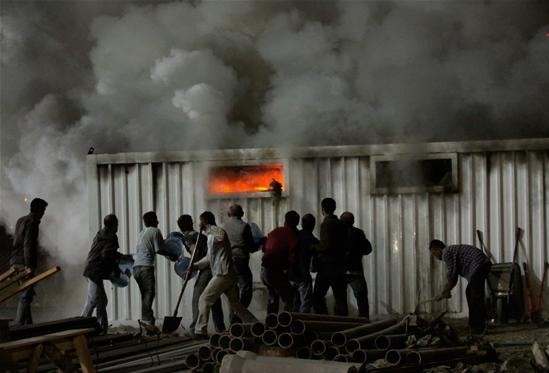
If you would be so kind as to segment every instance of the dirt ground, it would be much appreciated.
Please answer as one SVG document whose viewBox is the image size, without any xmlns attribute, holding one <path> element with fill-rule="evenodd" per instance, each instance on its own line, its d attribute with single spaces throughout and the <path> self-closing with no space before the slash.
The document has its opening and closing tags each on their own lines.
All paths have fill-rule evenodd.
<svg viewBox="0 0 549 373">
<path fill-rule="evenodd" d="M 534 342 L 538 342 L 543 349 L 549 346 L 549 322 L 546 322 L 540 325 L 526 324 L 514 324 L 500 325 L 490 324 L 484 340 L 493 344 L 498 354 L 499 360 L 498 364 L 487 364 L 469 369 L 463 366 L 461 370 L 433 370 L 433 372 L 441 373 L 448 372 L 499 372 L 526 373 L 535 372 L 531 364 L 532 356 L 531 347 Z M 466 338 L 468 334 L 467 327 L 467 320 L 447 320 L 447 322 L 457 330 L 460 338 Z"/>
</svg>

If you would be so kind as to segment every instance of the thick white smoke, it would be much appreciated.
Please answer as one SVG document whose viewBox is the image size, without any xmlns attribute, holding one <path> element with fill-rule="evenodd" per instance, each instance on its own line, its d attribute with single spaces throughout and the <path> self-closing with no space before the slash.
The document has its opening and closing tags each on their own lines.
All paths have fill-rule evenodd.
<svg viewBox="0 0 549 373">
<path fill-rule="evenodd" d="M 87 201 L 84 158 L 90 145 L 100 152 L 175 150 L 185 149 L 503 138 L 508 137 L 549 136 L 549 37 L 549 10 L 541 2 L 379 1 L 331 1 L 316 3 L 293 1 L 212 1 L 135 3 L 94 1 L 86 2 L 17 2 L 3 8 L 1 20 L 1 121 L 0 217 L 10 228 L 27 209 L 22 199 L 40 196 L 51 202 L 42 227 L 44 245 L 52 252 L 52 261 L 73 269 L 78 276 L 88 249 Z"/>
</svg>

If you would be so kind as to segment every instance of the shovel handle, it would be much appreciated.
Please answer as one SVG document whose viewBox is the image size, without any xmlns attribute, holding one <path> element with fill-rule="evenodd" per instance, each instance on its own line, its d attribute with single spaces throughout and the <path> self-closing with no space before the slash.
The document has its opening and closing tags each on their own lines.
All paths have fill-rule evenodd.
<svg viewBox="0 0 549 373">
<path fill-rule="evenodd" d="M 200 237 L 202 231 L 200 230 L 197 235 L 197 239 L 195 245 L 194 251 L 192 253 L 190 261 L 189 266 L 186 272 L 184 281 L 179 295 L 175 310 L 174 311 L 173 317 L 177 317 L 178 311 L 182 298 L 184 292 L 190 277 L 190 270 L 195 261 L 195 255 L 198 250 L 198 244 Z"/>
</svg>

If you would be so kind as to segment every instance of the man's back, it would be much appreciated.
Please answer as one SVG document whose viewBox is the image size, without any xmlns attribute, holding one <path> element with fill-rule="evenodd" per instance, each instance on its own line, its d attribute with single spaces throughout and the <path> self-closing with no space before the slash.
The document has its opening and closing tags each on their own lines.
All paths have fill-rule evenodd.
<svg viewBox="0 0 549 373">
<path fill-rule="evenodd" d="M 233 255 L 238 255 L 245 256 L 249 255 L 249 253 L 253 244 L 253 239 L 250 227 L 247 223 L 236 217 L 230 217 L 225 223 L 222 228 L 227 233 L 233 253 Z"/>
<path fill-rule="evenodd" d="M 372 250 L 371 242 L 366 238 L 364 231 L 354 226 L 347 227 L 347 241 L 346 264 L 346 270 L 353 272 L 358 272 L 362 273 L 363 270 L 362 265 L 362 256 L 370 254 Z"/>
<path fill-rule="evenodd" d="M 117 251 L 119 247 L 118 240 L 116 233 L 111 233 L 103 228 L 96 235 L 94 239 L 89 253 L 87 258 L 86 265 L 83 275 L 95 281 L 99 281 L 108 278 L 115 269 L 119 255 Z"/>
<path fill-rule="evenodd" d="M 24 265 L 34 269 L 37 265 L 38 247 L 38 236 L 40 220 L 38 219 L 32 213 L 18 219 L 15 229 L 13 244 L 13 256 L 10 264 Z"/>
<path fill-rule="evenodd" d="M 287 226 L 283 226 L 275 229 L 268 235 L 264 247 L 264 252 L 262 260 L 262 264 L 265 268 L 280 270 L 287 270 L 291 264 L 295 262 L 296 258 L 295 257 L 298 243 L 297 236 L 297 231 Z"/>
<path fill-rule="evenodd" d="M 484 254 L 481 250 L 473 246 L 464 244 L 458 245 L 450 245 L 443 249 L 442 258 L 447 265 L 448 269 L 448 276 L 450 280 L 457 281 L 458 275 L 461 275 L 470 281 L 475 272 L 485 264 L 489 263 L 489 259 Z"/>
<path fill-rule="evenodd" d="M 334 215 L 327 215 L 321 224 L 320 229 L 320 247 L 319 260 L 322 262 L 330 262 L 335 265 L 339 266 L 343 265 L 345 254 L 347 235 L 346 226 Z"/>
</svg>

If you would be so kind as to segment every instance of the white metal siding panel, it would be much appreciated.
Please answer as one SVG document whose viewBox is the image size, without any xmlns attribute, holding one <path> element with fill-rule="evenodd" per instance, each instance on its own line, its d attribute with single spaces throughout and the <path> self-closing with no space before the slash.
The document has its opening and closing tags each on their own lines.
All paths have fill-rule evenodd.
<svg viewBox="0 0 549 373">
<path fill-rule="evenodd" d="M 160 227 L 164 234 L 177 229 L 176 220 L 180 214 L 187 213 L 194 217 L 196 225 L 199 214 L 207 208 L 215 213 L 220 225 L 225 221 L 228 206 L 235 202 L 242 204 L 247 219 L 255 222 L 267 233 L 282 222 L 285 211 L 295 208 L 300 214 L 313 213 L 317 219 L 317 231 L 321 221 L 320 200 L 330 195 L 338 201 L 337 214 L 349 210 L 355 214 L 356 225 L 365 230 L 374 247 L 373 253 L 364 259 L 365 273 L 369 288 L 371 313 L 410 312 L 419 300 L 428 298 L 439 291 L 445 279 L 444 264 L 431 258 L 427 249 L 428 242 L 435 237 L 450 243 L 478 244 L 474 233 L 477 228 L 485 232 L 485 241 L 498 261 L 512 261 L 515 226 L 525 228 L 524 249 L 519 260 L 524 261 L 527 255 L 535 274 L 540 277 L 544 261 L 549 260 L 549 176 L 549 152 L 545 150 L 514 151 L 459 153 L 459 193 L 433 194 L 371 195 L 369 156 L 304 157 L 287 159 L 289 195 L 275 204 L 272 198 L 208 199 L 206 191 L 207 162 L 196 160 L 149 163 L 117 163 L 96 165 L 96 176 L 91 172 L 90 196 L 95 192 L 97 206 L 91 210 L 92 224 L 100 224 L 99 217 L 112 212 L 118 215 L 120 222 L 119 239 L 124 253 L 134 252 L 137 234 L 142 228 L 141 217 L 144 212 L 155 209 L 159 217 Z M 163 258 L 158 258 L 156 311 L 159 317 L 172 313 L 182 281 L 173 273 L 173 265 Z M 110 295 L 110 316 L 115 320 L 140 318 L 140 296 L 134 280 L 128 289 L 113 289 Z M 256 286 L 251 309 L 260 315 L 265 312 L 266 293 L 260 283 L 261 253 L 254 253 L 250 260 Z M 464 281 L 460 282 L 447 306 L 450 313 L 461 315 L 467 312 Z M 190 310 L 192 291 L 187 291 L 183 303 L 184 326 L 192 320 Z M 356 313 L 354 298 L 349 290 L 351 310 Z M 433 309 L 442 311 L 447 305 L 434 305 Z"/>
</svg>

